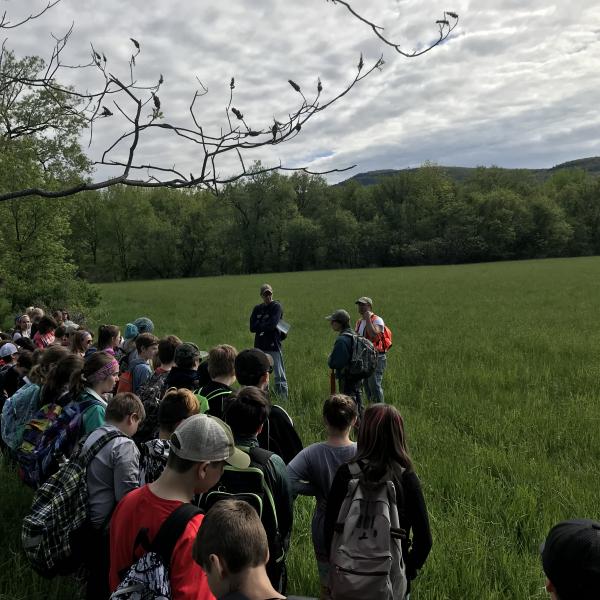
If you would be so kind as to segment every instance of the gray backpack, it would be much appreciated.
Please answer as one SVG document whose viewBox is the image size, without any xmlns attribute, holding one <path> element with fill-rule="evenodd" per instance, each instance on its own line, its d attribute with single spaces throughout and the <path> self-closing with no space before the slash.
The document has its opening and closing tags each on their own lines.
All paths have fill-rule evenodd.
<svg viewBox="0 0 600 600">
<path fill-rule="evenodd" d="M 370 377 L 374 372 L 377 366 L 377 352 L 372 342 L 366 338 L 355 333 L 343 333 L 343 335 L 352 336 L 352 350 L 351 359 L 346 369 L 347 374 L 356 379 L 364 379 Z"/>
<path fill-rule="evenodd" d="M 365 485 L 362 479 L 360 466 L 352 462 L 349 467 L 353 479 L 349 482 L 348 491 L 338 516 L 331 548 L 329 584 L 332 600 L 363 600 L 370 597 L 379 600 L 404 600 L 407 590 L 407 580 L 401 542 L 406 533 L 400 529 L 395 487 L 392 481 L 383 481 L 378 484 Z"/>
</svg>

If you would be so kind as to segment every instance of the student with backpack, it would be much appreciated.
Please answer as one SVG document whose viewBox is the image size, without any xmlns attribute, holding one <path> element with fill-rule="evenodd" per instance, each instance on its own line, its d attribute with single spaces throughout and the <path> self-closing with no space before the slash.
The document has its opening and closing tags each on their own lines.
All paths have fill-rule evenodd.
<svg viewBox="0 0 600 600">
<path fill-rule="evenodd" d="M 202 506 L 207 508 L 220 499 L 232 494 L 241 499 L 246 499 L 253 495 L 262 500 L 254 507 L 261 511 L 261 519 L 266 530 L 269 541 L 270 558 L 267 564 L 267 572 L 274 587 L 281 592 L 285 593 L 286 582 L 285 557 L 289 544 L 293 521 L 293 507 L 291 490 L 284 461 L 278 455 L 259 447 L 257 436 L 262 430 L 269 415 L 270 405 L 266 395 L 256 387 L 243 387 L 229 402 L 224 416 L 234 435 L 236 447 L 250 456 L 250 468 L 244 473 L 226 468 L 217 490 L 212 490 L 202 498 Z"/>
<path fill-rule="evenodd" d="M 33 365 L 33 353 L 27 350 L 21 349 L 20 348 L 15 364 L 6 369 L 0 370 L 0 413 L 6 400 L 10 397 L 19 389 L 30 382 L 28 375 Z"/>
<path fill-rule="evenodd" d="M 206 400 L 209 407 L 207 413 L 222 419 L 226 408 L 226 403 L 233 393 L 231 386 L 236 381 L 235 370 L 235 360 L 238 354 L 236 349 L 232 346 L 225 344 L 214 347 L 209 351 L 208 360 L 208 370 L 211 381 L 199 389 L 199 394 Z"/>
<path fill-rule="evenodd" d="M 226 463 L 241 469 L 247 468 L 250 462 L 249 456 L 235 448 L 233 436 L 230 427 L 218 419 L 205 415 L 194 415 L 181 423 L 171 437 L 169 458 L 165 469 L 157 481 L 132 491 L 123 498 L 113 513 L 110 526 L 110 586 L 113 591 L 111 598 L 127 597 L 125 589 L 137 579 L 146 591 L 152 585 L 165 596 L 165 582 L 169 587 L 170 597 L 174 600 L 213 600 L 205 574 L 192 558 L 192 547 L 204 517 L 202 513 L 189 503 L 195 494 L 205 492 L 214 487 L 220 478 Z"/>
<path fill-rule="evenodd" d="M 193 559 L 206 572 L 209 586 L 217 600 L 285 600 L 285 596 L 279 593 L 273 586 L 267 575 L 265 567 L 268 559 L 269 549 L 267 535 L 256 511 L 246 502 L 232 499 L 220 501 L 209 510 L 198 533 L 193 549 Z"/>
<path fill-rule="evenodd" d="M 175 349 L 174 360 L 175 365 L 171 368 L 164 383 L 166 387 L 186 388 L 195 392 L 200 386 L 198 369 L 201 357 L 199 349 L 197 345 L 191 342 L 186 342 L 181 344 Z"/>
<path fill-rule="evenodd" d="M 168 460 L 170 445 L 169 441 L 176 428 L 182 421 L 195 414 L 199 414 L 199 403 L 193 392 L 184 388 L 170 388 L 166 392 L 159 405 L 157 412 L 157 419 L 159 430 L 157 439 L 151 439 L 140 444 L 140 484 L 150 483 L 156 480 L 164 470 Z"/>
<path fill-rule="evenodd" d="M 159 424 L 158 419 L 158 411 L 160 403 L 166 389 L 166 379 L 174 364 L 175 349 L 183 342 L 176 336 L 171 335 L 159 340 L 157 356 L 160 364 L 146 383 L 139 388 L 138 395 L 145 408 L 146 417 L 134 437 L 135 441 L 139 445 L 149 440 L 155 439 L 158 435 Z"/>
<path fill-rule="evenodd" d="M 137 358 L 137 352 L 135 342 L 138 335 L 145 333 L 153 333 L 154 329 L 154 324 L 148 317 L 140 317 L 132 323 L 127 323 L 124 331 L 123 338 L 117 357 L 119 362 L 120 372 L 124 373 L 128 371 L 130 362 Z"/>
<path fill-rule="evenodd" d="M 70 391 L 73 401 L 86 407 L 83 410 L 83 430 L 80 435 L 86 435 L 104 424 L 107 403 L 103 395 L 111 393 L 119 379 L 119 370 L 118 363 L 114 357 L 104 352 L 96 352 L 85 361 L 81 369 L 73 373 L 70 384 Z"/>
<path fill-rule="evenodd" d="M 139 486 L 139 451 L 131 438 L 135 433 L 139 424 L 144 418 L 144 409 L 138 397 L 131 393 L 124 393 L 115 395 L 107 404 L 105 424 L 94 431 L 85 439 L 81 452 L 88 452 L 97 441 L 111 432 L 119 432 L 124 435 L 116 437 L 102 447 L 88 463 L 86 473 L 89 523 L 85 561 L 88 573 L 86 592 L 86 600 L 106 600 L 109 596 L 108 578 L 109 572 L 109 548 L 108 531 L 109 521 L 116 504 L 129 492 Z"/>
<path fill-rule="evenodd" d="M 321 587 L 321 599 L 329 598 L 329 557 L 326 549 L 324 527 L 326 505 L 332 482 L 339 466 L 352 460 L 356 452 L 356 443 L 350 439 L 350 432 L 357 422 L 358 414 L 356 404 L 352 398 L 341 394 L 334 394 L 324 402 L 322 413 L 327 433 L 327 441 L 313 444 L 301 451 L 287 466 L 287 472 L 294 496 L 300 495 L 315 496 L 317 501 L 312 521 L 312 537 Z"/>
<path fill-rule="evenodd" d="M 30 371 L 29 377 L 32 382 L 18 389 L 4 404 L 2 411 L 2 438 L 11 451 L 15 452 L 22 442 L 25 425 L 31 420 L 40 407 L 40 394 L 42 386 L 46 383 L 48 377 L 60 359 L 69 355 L 68 349 L 58 346 L 51 346 L 42 351 L 36 351 L 33 358 L 36 362 Z"/>
<path fill-rule="evenodd" d="M 410 583 L 424 564 L 432 545 L 428 516 L 420 482 L 414 471 L 407 447 L 403 420 L 400 414 L 393 406 L 379 403 L 366 408 L 359 428 L 356 455 L 351 462 L 340 467 L 333 480 L 327 504 L 325 522 L 325 540 L 330 559 L 330 586 L 332 599 L 357 600 L 370 597 L 386 600 L 402 600 L 410 591 Z M 372 506 L 381 506 L 380 510 L 370 513 Z"/>
<path fill-rule="evenodd" d="M 130 360 L 128 370 L 127 376 L 123 378 L 124 382 L 130 380 L 131 389 L 126 390 L 119 386 L 119 391 L 130 391 L 137 394 L 142 386 L 149 380 L 152 375 L 153 371 L 150 364 L 158 352 L 158 345 L 159 339 L 154 335 L 150 333 L 144 333 L 137 336 L 135 342 L 137 358 Z"/>
<path fill-rule="evenodd" d="M 360 416 L 363 410 L 360 387 L 362 379 L 354 375 L 349 372 L 353 353 L 354 333 L 350 326 L 350 315 L 345 309 L 338 309 L 326 318 L 330 323 L 333 330 L 338 334 L 331 353 L 328 359 L 328 364 L 329 368 L 335 371 L 336 378 L 338 382 L 340 392 L 353 398 L 356 403 L 359 415 Z"/>
<path fill-rule="evenodd" d="M 387 362 L 387 352 L 392 344 L 392 337 L 390 329 L 386 326 L 382 318 L 372 312 L 373 300 L 368 297 L 364 296 L 355 301 L 361 318 L 356 323 L 355 328 L 355 332 L 372 342 L 377 353 L 377 365 L 373 374 L 364 380 L 364 387 L 368 401 L 384 402 L 384 394 L 382 384 L 383 376 Z"/>
<path fill-rule="evenodd" d="M 282 458 L 286 464 L 303 449 L 303 445 L 299 435 L 294 427 L 294 423 L 288 413 L 278 405 L 271 404 L 269 415 L 261 431 L 257 437 L 260 447 L 273 452 Z M 270 375 L 273 370 L 273 361 L 270 355 L 257 348 L 241 350 L 235 359 L 235 373 L 238 383 L 243 386 L 253 386 L 263 391 L 266 396 L 269 392 L 269 385 Z"/>
</svg>

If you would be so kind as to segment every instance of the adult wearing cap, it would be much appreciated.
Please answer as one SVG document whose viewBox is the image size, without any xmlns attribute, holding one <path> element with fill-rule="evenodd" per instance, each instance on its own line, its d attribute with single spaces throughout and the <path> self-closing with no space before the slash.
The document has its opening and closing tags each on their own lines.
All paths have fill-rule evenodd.
<svg viewBox="0 0 600 600">
<path fill-rule="evenodd" d="M 345 309 L 339 309 L 325 318 L 331 323 L 332 329 L 338 333 L 331 353 L 328 360 L 328 366 L 335 371 L 335 375 L 339 385 L 339 391 L 351 397 L 355 400 L 360 416 L 363 410 L 360 388 L 361 380 L 351 376 L 347 373 L 352 357 L 352 342 L 354 333 L 350 325 L 350 315 Z"/>
<path fill-rule="evenodd" d="M 265 282 L 260 289 L 261 303 L 255 306 L 250 316 L 250 331 L 255 333 L 254 347 L 270 355 L 273 361 L 274 389 L 275 393 L 283 399 L 287 401 L 288 393 L 288 388 L 281 346 L 282 335 L 277 326 L 284 315 L 281 303 L 273 299 L 273 288 Z"/>
<path fill-rule="evenodd" d="M 553 600 L 598 600 L 600 596 L 600 522 L 586 519 L 562 521 L 554 526 L 550 531 L 541 549 L 541 557 L 544 572 L 547 578 L 546 589 Z"/>
<path fill-rule="evenodd" d="M 164 471 L 156 481 L 130 492 L 119 503 L 112 516 L 110 527 L 110 589 L 115 590 L 132 563 L 132 556 L 136 560 L 145 553 L 142 545 L 135 545 L 138 535 L 146 535 L 149 542 L 153 541 L 163 523 L 181 506 L 189 504 L 189 521 L 174 547 L 171 558 L 169 575 L 172 597 L 181 600 L 208 600 L 213 598 L 208 585 L 206 575 L 192 559 L 192 548 L 204 515 L 194 510 L 189 503 L 196 494 L 206 492 L 214 486 L 221 477 L 225 463 L 238 468 L 247 468 L 250 463 L 249 455 L 235 448 L 233 436 L 230 427 L 218 419 L 205 415 L 195 415 L 183 421 L 171 436 L 169 457 Z"/>
<path fill-rule="evenodd" d="M 382 343 L 382 336 L 385 326 L 383 319 L 372 312 L 373 300 L 368 297 L 364 296 L 355 301 L 361 318 L 356 323 L 355 328 L 355 332 L 369 340 L 373 343 L 377 352 L 377 365 L 375 370 L 371 376 L 364 380 L 364 387 L 368 401 L 384 402 L 384 394 L 382 386 L 383 375 L 386 367 L 387 359 L 386 349 Z"/>
</svg>

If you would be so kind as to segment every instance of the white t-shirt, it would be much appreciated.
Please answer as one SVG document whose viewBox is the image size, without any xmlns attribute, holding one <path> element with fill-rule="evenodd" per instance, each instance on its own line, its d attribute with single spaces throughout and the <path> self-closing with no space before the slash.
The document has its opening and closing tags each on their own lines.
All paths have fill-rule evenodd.
<svg viewBox="0 0 600 600">
<path fill-rule="evenodd" d="M 359 324 L 358 329 L 358 334 L 362 336 L 364 336 L 365 327 L 366 325 L 366 320 L 362 319 Z M 375 325 L 380 326 L 382 329 L 384 326 L 384 322 L 382 318 L 378 316 L 377 316 L 372 320 L 372 324 Z"/>
</svg>

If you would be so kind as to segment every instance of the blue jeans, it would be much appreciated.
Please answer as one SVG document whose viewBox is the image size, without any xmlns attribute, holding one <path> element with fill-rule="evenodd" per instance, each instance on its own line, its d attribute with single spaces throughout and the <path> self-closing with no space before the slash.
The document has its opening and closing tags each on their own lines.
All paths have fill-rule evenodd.
<svg viewBox="0 0 600 600">
<path fill-rule="evenodd" d="M 385 353 L 378 354 L 377 365 L 374 373 L 369 378 L 364 381 L 364 386 L 366 395 L 368 401 L 383 403 L 384 401 L 384 394 L 382 386 L 382 381 L 387 361 L 387 354 Z"/>
<path fill-rule="evenodd" d="M 274 393 L 284 400 L 288 400 L 288 386 L 285 371 L 283 356 L 281 351 L 264 351 L 272 357 L 273 361 L 273 367 Z"/>
</svg>

